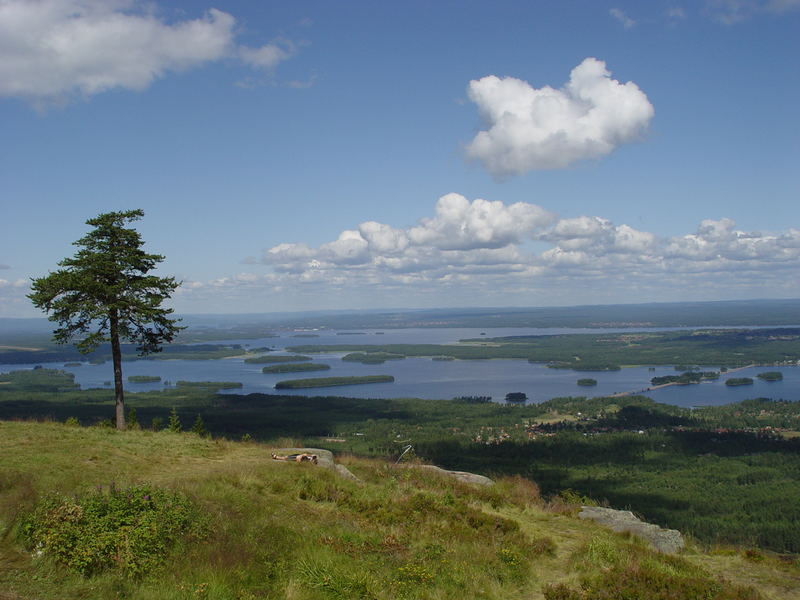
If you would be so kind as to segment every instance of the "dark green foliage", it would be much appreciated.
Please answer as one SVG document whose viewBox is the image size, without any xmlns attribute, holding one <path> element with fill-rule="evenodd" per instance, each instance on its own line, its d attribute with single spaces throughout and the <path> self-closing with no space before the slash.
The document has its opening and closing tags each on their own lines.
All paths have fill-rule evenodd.
<svg viewBox="0 0 800 600">
<path fill-rule="evenodd" d="M 583 360 L 580 362 L 567 362 L 561 361 L 551 362 L 547 364 L 547 368 L 560 369 L 571 369 L 575 371 L 597 372 L 608 371 L 617 371 L 621 370 L 620 365 L 606 362 L 588 362 Z M 537 363 L 542 361 L 530 358 L 528 362 Z"/>
<path fill-rule="evenodd" d="M 315 378 L 292 380 L 287 380 L 276 383 L 275 389 L 295 389 L 338 386 L 394 382 L 394 377 L 390 375 L 373 375 L 371 376 L 354 376 Z"/>
<path fill-rule="evenodd" d="M 111 342 L 116 397 L 116 426 L 125 429 L 125 421 L 120 344 L 123 339 L 137 344 L 137 351 L 142 355 L 159 352 L 163 343 L 170 343 L 181 329 L 170 315 L 174 311 L 160 307 L 162 302 L 170 297 L 179 284 L 174 278 L 148 275 L 163 259 L 161 255 L 144 253 L 142 239 L 135 229 L 124 227 L 127 223 L 141 218 L 145 214 L 140 210 L 104 213 L 85 222 L 94 228 L 74 244 L 80 248 L 74 257 L 65 259 L 58 263 L 61 269 L 32 281 L 30 298 L 34 306 L 47 312 L 50 320 L 58 323 L 52 338 L 60 344 L 73 342 L 81 353 L 93 352 L 103 342 Z"/>
<path fill-rule="evenodd" d="M 3 392 L 25 391 L 30 392 L 56 392 L 80 389 L 80 385 L 74 382 L 74 374 L 62 370 L 37 368 L 30 370 L 22 370 L 0 373 L 0 381 Z"/>
<path fill-rule="evenodd" d="M 406 359 L 405 355 L 396 353 L 384 352 L 369 352 L 365 353 L 360 352 L 356 353 L 351 353 L 343 356 L 341 360 L 351 362 L 359 362 L 363 364 L 382 364 L 387 360 L 395 360 Z"/>
<path fill-rule="evenodd" d="M 206 529 L 205 520 L 188 499 L 180 494 L 147 485 L 135 486 L 125 489 L 117 489 L 112 485 L 108 491 L 98 490 L 91 494 L 78 498 L 53 495 L 43 500 L 23 522 L 22 533 L 30 549 L 52 557 L 59 563 L 86 576 L 117 568 L 130 577 L 137 577 L 163 564 L 167 555 L 181 539 L 191 540 L 203 537 Z"/>
<path fill-rule="evenodd" d="M 188 381 L 180 380 L 175 383 L 176 388 L 198 388 L 211 390 L 224 389 L 235 389 L 243 387 L 242 382 L 228 382 L 206 381 Z"/>
<path fill-rule="evenodd" d="M 742 377 L 740 378 L 730 378 L 724 381 L 726 386 L 735 386 L 752 385 L 754 382 L 752 378 L 746 377 Z"/>
<path fill-rule="evenodd" d="M 178 415 L 177 410 L 174 406 L 170 413 L 168 421 L 167 429 L 171 432 L 176 433 L 180 433 L 182 430 L 182 426 Z"/>
<path fill-rule="evenodd" d="M 587 387 L 597 386 L 597 380 L 590 378 L 583 378 L 577 380 L 577 385 Z"/>
<path fill-rule="evenodd" d="M 310 361 L 312 358 L 308 356 L 298 355 L 266 355 L 264 356 L 246 358 L 243 362 L 253 364 L 274 364 L 279 363 L 302 362 Z"/>
<path fill-rule="evenodd" d="M 147 383 L 160 382 L 162 377 L 158 376 L 134 375 L 128 377 L 127 380 L 132 383 Z"/>
<path fill-rule="evenodd" d="M 128 409 L 127 418 L 127 426 L 135 429 L 139 428 L 139 425 L 136 408 L 132 407 Z"/>
<path fill-rule="evenodd" d="M 276 374 L 294 372 L 300 372 L 317 371 L 330 370 L 330 365 L 319 363 L 312 363 L 296 363 L 280 364 L 263 367 L 261 371 L 265 374 Z"/>
<path fill-rule="evenodd" d="M 771 382 L 774 381 L 781 381 L 783 378 L 783 374 L 778 371 L 770 371 L 768 372 L 763 372 L 758 374 L 757 377 L 762 380 Z"/>
<path fill-rule="evenodd" d="M 671 384 L 686 385 L 688 384 L 699 383 L 704 380 L 718 379 L 720 375 L 716 372 L 687 371 L 679 375 L 672 375 L 653 377 L 650 381 L 651 385 L 656 386 Z"/>
<path fill-rule="evenodd" d="M 202 416 L 198 414 L 191 428 L 191 432 L 192 432 L 201 437 L 209 437 L 209 433 L 206 428 Z"/>
<path fill-rule="evenodd" d="M 522 392 L 511 392 L 506 394 L 505 398 L 506 402 L 525 402 L 528 398 L 526 394 Z"/>
</svg>

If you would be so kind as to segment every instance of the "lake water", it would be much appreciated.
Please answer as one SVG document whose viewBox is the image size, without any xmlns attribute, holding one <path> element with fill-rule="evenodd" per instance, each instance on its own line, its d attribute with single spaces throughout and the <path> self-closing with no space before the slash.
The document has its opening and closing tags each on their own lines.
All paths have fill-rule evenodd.
<svg viewBox="0 0 800 600">
<path fill-rule="evenodd" d="M 685 407 L 726 404 L 750 398 L 765 397 L 776 399 L 800 400 L 800 367 L 755 367 L 738 371 L 733 376 L 754 378 L 755 383 L 749 386 L 729 387 L 724 385 L 725 374 L 717 381 L 685 386 L 673 386 L 647 391 L 650 379 L 656 376 L 677 374 L 672 366 L 626 368 L 615 372 L 580 372 L 548 368 L 544 365 L 506 359 L 434 361 L 429 358 L 408 358 L 377 365 L 366 365 L 340 360 L 345 353 L 313 354 L 313 361 L 330 365 L 329 371 L 267 375 L 260 372 L 263 365 L 249 364 L 238 358 L 214 360 L 143 360 L 127 362 L 122 366 L 125 377 L 136 375 L 160 376 L 163 382 L 146 384 L 126 383 L 128 392 L 164 389 L 164 381 L 233 381 L 242 383 L 244 387 L 227 393 L 269 393 L 385 398 L 412 397 L 430 399 L 447 399 L 460 396 L 488 396 L 502 402 L 508 392 L 524 392 L 531 402 L 541 402 L 558 396 L 606 396 L 623 392 L 640 392 L 656 401 Z M 632 329 L 435 329 L 427 328 L 375 331 L 349 335 L 353 332 L 313 332 L 319 337 L 305 338 L 288 333 L 275 338 L 224 341 L 218 343 L 238 343 L 248 347 L 271 347 L 279 355 L 288 346 L 307 344 L 333 344 L 452 343 L 465 338 L 494 337 L 513 335 L 545 335 L 626 331 Z M 345 386 L 299 390 L 274 390 L 275 383 L 282 380 L 307 377 L 393 374 L 394 383 Z M 63 369 L 74 373 L 82 388 L 109 387 L 106 383 L 113 379 L 111 362 L 102 365 L 83 364 L 77 367 L 64 367 L 62 363 L 50 363 L 43 366 Z M 781 382 L 764 382 L 755 378 L 759 372 L 782 371 L 784 378 Z M 579 378 L 597 379 L 597 386 L 587 388 L 576 385 Z M 35 366 L 0 364 L 0 373 Z"/>
</svg>

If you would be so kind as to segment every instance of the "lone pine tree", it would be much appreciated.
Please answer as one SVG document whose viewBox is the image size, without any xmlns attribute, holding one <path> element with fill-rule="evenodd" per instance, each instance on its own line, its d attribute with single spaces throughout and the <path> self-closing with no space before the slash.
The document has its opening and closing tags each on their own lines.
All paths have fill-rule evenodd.
<svg viewBox="0 0 800 600">
<path fill-rule="evenodd" d="M 32 279 L 32 293 L 28 295 L 34 305 L 48 313 L 51 321 L 59 322 L 52 338 L 58 343 L 68 343 L 74 340 L 79 352 L 90 353 L 104 342 L 110 342 L 114 369 L 116 428 L 126 429 L 122 372 L 121 339 L 136 344 L 139 355 L 145 355 L 160 351 L 163 343 L 169 343 L 183 327 L 177 325 L 179 319 L 171 318 L 172 309 L 162 308 L 162 304 L 180 284 L 173 277 L 159 277 L 147 274 L 165 258 L 161 255 L 145 253 L 139 232 L 125 225 L 144 217 L 144 211 L 138 210 L 105 213 L 85 222 L 94 229 L 73 244 L 80 248 L 75 255 L 58 263 L 62 268 L 43 277 Z"/>
</svg>

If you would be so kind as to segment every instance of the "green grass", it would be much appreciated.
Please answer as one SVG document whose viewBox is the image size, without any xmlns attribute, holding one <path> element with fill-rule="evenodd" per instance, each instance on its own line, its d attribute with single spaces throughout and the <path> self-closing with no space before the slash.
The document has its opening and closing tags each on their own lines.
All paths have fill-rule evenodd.
<svg viewBox="0 0 800 600">
<path fill-rule="evenodd" d="M 375 460 L 338 457 L 361 481 L 349 481 L 324 468 L 269 460 L 272 446 L 207 439 L 190 434 L 73 427 L 60 423 L 0 422 L 0 597 L 16 599 L 128 598 L 132 600 L 251 599 L 321 600 L 330 598 L 507 600 L 542 599 L 549 585 L 579 590 L 582 584 L 610 590 L 625 589 L 628 575 L 652 576 L 669 589 L 717 589 L 726 594 L 714 598 L 797 598 L 798 568 L 760 553 L 757 560 L 742 551 L 706 555 L 692 546 L 684 557 L 665 558 L 653 553 L 640 543 L 570 516 L 574 508 L 561 501 L 548 504 L 540 498 L 535 484 L 520 477 L 501 478 L 493 488 L 473 487 L 434 473 Z M 53 492 L 72 498 L 90 497 L 113 482 L 120 491 L 132 486 L 146 486 L 185 498 L 209 520 L 203 541 L 186 541 L 164 551 L 161 563 L 136 576 L 111 564 L 85 577 L 45 552 L 41 557 L 25 548 L 20 524 Z M 757 584 L 763 595 L 740 593 L 736 584 Z M 280 440 L 275 447 L 294 446 L 294 440 Z"/>
</svg>

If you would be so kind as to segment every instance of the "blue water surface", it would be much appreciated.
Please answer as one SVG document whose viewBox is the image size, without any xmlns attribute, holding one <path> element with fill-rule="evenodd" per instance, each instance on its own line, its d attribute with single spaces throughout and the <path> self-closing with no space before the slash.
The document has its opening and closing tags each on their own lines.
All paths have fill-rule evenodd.
<svg viewBox="0 0 800 600">
<path fill-rule="evenodd" d="M 372 365 L 341 361 L 344 352 L 313 355 L 313 361 L 331 365 L 330 371 L 268 375 L 261 372 L 262 365 L 245 363 L 241 357 L 212 360 L 141 360 L 124 362 L 123 369 L 125 377 L 136 375 L 160 376 L 163 381 L 156 383 L 125 383 L 129 392 L 163 389 L 179 380 L 241 382 L 244 386 L 224 393 L 278 393 L 292 395 L 319 395 L 370 398 L 401 398 L 447 399 L 463 396 L 490 396 L 496 401 L 503 401 L 508 392 L 524 392 L 531 402 L 541 402 L 555 397 L 574 396 L 605 396 L 629 392 L 643 393 L 656 401 L 686 407 L 724 404 L 759 397 L 800 401 L 800 367 L 752 367 L 721 377 L 718 381 L 648 390 L 651 377 L 677 374 L 672 366 L 632 367 L 610 372 L 580 372 L 550 368 L 518 359 L 433 361 L 429 358 L 409 358 Z M 316 338 L 300 338 L 289 332 L 278 337 L 252 340 L 228 340 L 224 343 L 239 343 L 246 347 L 272 347 L 277 354 L 285 353 L 286 346 L 308 344 L 333 344 L 454 343 L 460 339 L 517 335 L 549 335 L 569 333 L 592 333 L 632 330 L 628 329 L 436 329 L 427 328 L 372 331 L 361 333 L 327 331 L 315 332 Z M 273 390 L 278 381 L 296 378 L 379 374 L 393 375 L 396 381 L 388 383 L 294 390 Z M 114 373 L 109 362 L 102 365 L 83 364 L 67 368 L 61 363 L 44 363 L 48 368 L 61 368 L 75 374 L 76 381 L 83 389 L 109 387 Z M 783 372 L 783 382 L 766 382 L 756 379 L 757 373 L 776 370 Z M 754 378 L 754 385 L 735 387 L 724 386 L 725 379 L 732 376 Z M 579 378 L 597 379 L 598 385 L 589 388 L 576 385 Z M 0 373 L 35 366 L 0 364 Z M 704 368 L 718 370 L 718 366 L 710 365 Z"/>
</svg>

